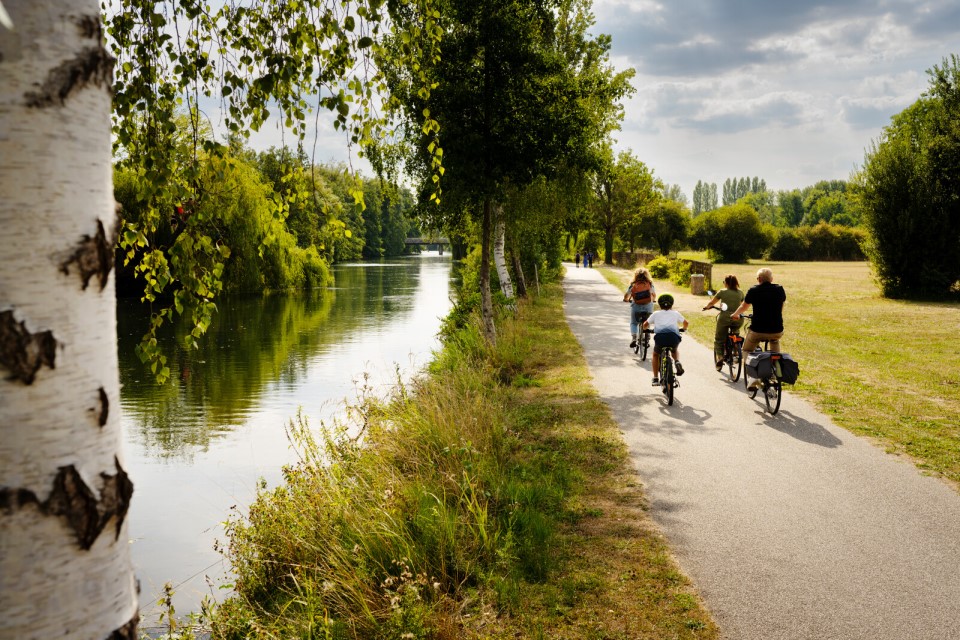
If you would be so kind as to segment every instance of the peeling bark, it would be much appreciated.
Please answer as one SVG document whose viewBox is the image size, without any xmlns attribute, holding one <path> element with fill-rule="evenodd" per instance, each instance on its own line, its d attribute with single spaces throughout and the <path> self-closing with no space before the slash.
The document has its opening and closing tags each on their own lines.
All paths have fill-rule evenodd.
<svg viewBox="0 0 960 640">
<path fill-rule="evenodd" d="M 92 276 L 97 276 L 101 291 L 105 288 L 110 273 L 114 265 L 114 254 L 113 249 L 116 244 L 116 231 L 111 238 L 107 238 L 102 222 L 98 218 L 97 223 L 97 231 L 95 236 L 84 235 L 74 252 L 61 265 L 61 271 L 68 275 L 71 264 L 76 263 L 83 283 L 82 287 L 85 291 Z"/>
<path fill-rule="evenodd" d="M 52 369 L 55 368 L 55 362 L 57 342 L 50 330 L 32 334 L 27 330 L 24 322 L 17 322 L 12 310 L 0 311 L 0 364 L 10 372 L 9 380 L 19 380 L 28 385 L 32 384 L 40 367 L 45 365 Z"/>
<path fill-rule="evenodd" d="M 138 640 L 138 630 L 139 616 L 135 615 L 128 623 L 112 632 L 105 640 Z"/>
<path fill-rule="evenodd" d="M 116 538 L 120 536 L 122 524 L 129 506 L 133 490 L 132 482 L 115 457 L 116 475 L 101 473 L 102 483 L 99 501 L 73 465 L 59 467 L 51 492 L 46 501 L 41 503 L 34 492 L 26 489 L 0 489 L 0 505 L 6 513 L 10 513 L 30 504 L 36 505 L 44 514 L 64 517 L 82 549 L 89 550 L 111 518 L 116 517 Z"/>
<path fill-rule="evenodd" d="M 70 95 L 90 85 L 110 90 L 113 73 L 114 60 L 100 42 L 96 47 L 90 47 L 83 50 L 75 57 L 50 70 L 39 91 L 27 93 L 25 97 L 26 107 L 42 109 L 57 106 L 63 106 Z"/>
</svg>

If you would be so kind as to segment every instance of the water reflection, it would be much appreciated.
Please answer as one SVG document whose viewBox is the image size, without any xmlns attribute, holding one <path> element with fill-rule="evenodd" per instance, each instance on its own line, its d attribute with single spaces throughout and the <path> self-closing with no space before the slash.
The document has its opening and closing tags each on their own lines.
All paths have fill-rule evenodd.
<svg viewBox="0 0 960 640">
<path fill-rule="evenodd" d="M 426 364 L 434 347 L 441 317 L 449 311 L 452 271 L 449 258 L 432 256 L 335 267 L 336 288 L 323 294 L 224 299 L 199 350 L 184 349 L 178 337 L 185 327 L 172 328 L 160 338 L 171 369 L 171 383 L 158 388 L 133 352 L 149 313 L 137 304 L 123 300 L 118 307 L 123 418 L 127 441 L 127 463 L 137 488 L 130 515 L 134 562 L 142 585 L 141 599 L 147 624 L 154 613 L 149 606 L 166 580 L 178 585 L 177 612 L 193 610 L 208 589 L 203 575 L 223 580 L 224 569 L 212 547 L 231 506 L 249 504 L 261 476 L 272 486 L 280 479 L 280 467 L 293 459 L 283 429 L 300 408 L 315 423 L 332 415 L 341 399 L 353 397 L 358 380 L 367 371 L 373 385 L 393 383 L 397 366 L 406 376 Z"/>
</svg>

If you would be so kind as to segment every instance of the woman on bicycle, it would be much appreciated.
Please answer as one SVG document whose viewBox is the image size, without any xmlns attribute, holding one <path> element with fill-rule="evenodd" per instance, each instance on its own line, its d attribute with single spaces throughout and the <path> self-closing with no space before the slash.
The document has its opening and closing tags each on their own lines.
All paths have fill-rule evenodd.
<svg viewBox="0 0 960 640">
<path fill-rule="evenodd" d="M 724 278 L 725 289 L 717 292 L 703 308 L 704 311 L 720 303 L 724 304 L 717 318 L 716 323 L 714 346 L 715 366 L 718 372 L 724 366 L 723 358 L 723 351 L 729 327 L 734 327 L 738 332 L 743 323 L 742 318 L 736 321 L 731 320 L 732 313 L 740 306 L 744 299 L 744 294 L 740 289 L 737 277 L 731 273 Z"/>
<path fill-rule="evenodd" d="M 630 348 L 636 347 L 636 342 L 639 337 L 638 330 L 639 323 L 642 322 L 642 312 L 649 316 L 653 311 L 653 303 L 656 298 L 656 292 L 649 271 L 641 266 L 635 273 L 634 278 L 624 295 L 623 302 L 631 302 L 630 321 L 631 339 Z"/>
<path fill-rule="evenodd" d="M 688 326 L 688 322 L 679 312 L 672 310 L 674 299 L 671 294 L 663 294 L 656 300 L 661 310 L 654 312 L 642 325 L 644 329 L 650 328 L 654 329 L 653 374 L 652 385 L 659 385 L 660 353 L 665 348 L 671 349 L 675 363 L 677 376 L 683 375 L 684 371 L 679 359 L 678 345 L 681 341 L 680 328 L 685 330 Z"/>
</svg>

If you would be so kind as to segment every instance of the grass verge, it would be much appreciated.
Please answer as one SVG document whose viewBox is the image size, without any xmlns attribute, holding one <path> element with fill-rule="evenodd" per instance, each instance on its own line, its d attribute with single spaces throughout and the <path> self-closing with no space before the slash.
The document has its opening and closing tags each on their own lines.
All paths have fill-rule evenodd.
<svg viewBox="0 0 960 640">
<path fill-rule="evenodd" d="M 756 282 L 756 269 L 766 265 L 774 271 L 774 280 L 786 289 L 784 349 L 800 362 L 801 376 L 794 390 L 813 401 L 819 409 L 849 431 L 876 439 L 892 453 L 909 455 L 920 468 L 944 478 L 960 488 L 960 304 L 908 302 L 884 299 L 872 278 L 869 264 L 864 262 L 754 262 L 748 265 L 716 264 L 713 268 L 713 281 L 720 284 L 726 274 L 735 273 L 744 289 Z M 656 281 L 657 290 L 677 294 L 677 308 L 691 321 L 690 332 L 703 344 L 713 344 L 714 312 L 700 312 L 706 298 L 693 296 L 666 281 Z M 605 278 L 624 290 L 630 272 L 604 267 Z"/>
<path fill-rule="evenodd" d="M 291 437 L 301 454 L 301 463 L 286 470 L 283 486 L 262 491 L 249 513 L 230 522 L 227 553 L 237 576 L 236 595 L 217 608 L 212 621 L 213 637 L 438 639 L 469 638 L 633 639 L 716 638 L 717 629 L 646 514 L 646 503 L 617 426 L 591 386 L 579 345 L 564 322 L 560 285 L 553 284 L 537 300 L 520 305 L 518 316 L 501 319 L 497 346 L 489 349 L 471 325 L 449 340 L 427 374 L 388 401 L 362 400 L 354 409 L 352 422 L 313 433 L 302 419 L 291 425 Z"/>
</svg>

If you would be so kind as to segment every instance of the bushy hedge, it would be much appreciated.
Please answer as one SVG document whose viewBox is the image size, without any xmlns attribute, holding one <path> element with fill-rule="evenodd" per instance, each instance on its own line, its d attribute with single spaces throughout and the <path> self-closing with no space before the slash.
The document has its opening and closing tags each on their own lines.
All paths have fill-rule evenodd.
<svg viewBox="0 0 960 640">
<path fill-rule="evenodd" d="M 756 211 L 747 204 L 733 204 L 702 214 L 694 220 L 690 241 L 693 247 L 699 249 L 707 249 L 712 259 L 718 262 L 743 263 L 752 257 L 760 257 L 771 243 L 771 234 L 761 221 Z"/>
<path fill-rule="evenodd" d="M 861 228 L 856 228 L 830 224 L 822 222 L 814 226 L 778 229 L 774 242 L 768 252 L 767 257 L 772 260 L 807 261 L 852 261 L 865 259 L 863 247 L 867 239 L 866 231 Z"/>
</svg>

